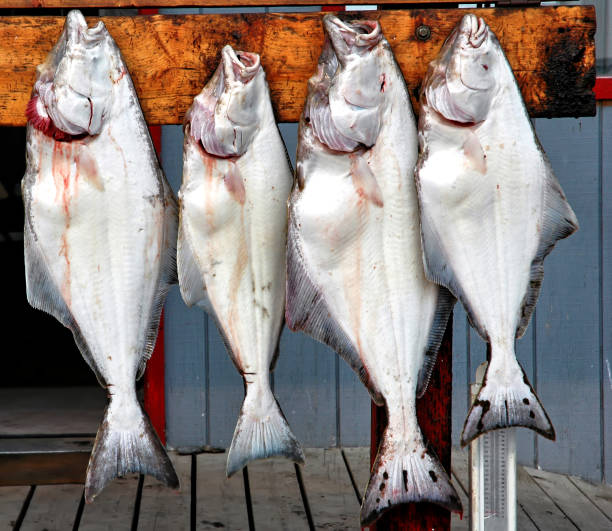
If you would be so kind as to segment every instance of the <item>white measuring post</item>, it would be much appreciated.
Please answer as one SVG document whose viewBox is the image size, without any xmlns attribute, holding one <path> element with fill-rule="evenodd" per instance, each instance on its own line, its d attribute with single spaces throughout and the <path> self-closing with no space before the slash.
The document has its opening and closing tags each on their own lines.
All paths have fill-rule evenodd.
<svg viewBox="0 0 612 531">
<path fill-rule="evenodd" d="M 509 428 L 501 430 L 495 430 L 482 435 L 470 444 L 470 526 L 472 531 L 516 531 L 516 451 L 515 428 Z M 476 379 L 478 383 L 470 385 L 472 401 L 476 398 L 486 372 L 487 362 L 479 366 L 476 372 Z"/>
</svg>

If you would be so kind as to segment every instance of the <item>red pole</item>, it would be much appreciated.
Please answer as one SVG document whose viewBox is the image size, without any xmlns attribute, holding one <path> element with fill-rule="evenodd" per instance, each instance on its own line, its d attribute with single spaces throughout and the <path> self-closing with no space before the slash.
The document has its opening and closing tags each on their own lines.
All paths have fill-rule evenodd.
<svg viewBox="0 0 612 531">
<path fill-rule="evenodd" d="M 144 407 L 162 443 L 165 444 L 166 440 L 165 427 L 165 371 L 164 348 L 164 331 L 163 312 L 160 320 L 157 340 L 151 358 L 148 362 L 146 371 L 144 377 Z M 161 156 L 161 126 L 150 126 L 149 130 L 158 158 Z M 146 15 L 158 14 L 158 9 L 139 9 L 139 14 Z"/>
<path fill-rule="evenodd" d="M 417 417 L 426 440 L 430 443 L 441 462 L 450 476 L 451 452 L 451 415 L 452 381 L 451 377 L 452 361 L 452 317 L 451 315 L 439 352 L 437 361 L 426 393 L 417 403 Z M 450 531 L 450 512 L 438 505 L 427 503 L 412 503 L 398 506 L 386 512 L 370 527 L 370 531 Z M 385 407 L 378 407 L 372 404 L 371 446 L 370 459 L 373 465 L 383 431 L 387 422 Z"/>
</svg>

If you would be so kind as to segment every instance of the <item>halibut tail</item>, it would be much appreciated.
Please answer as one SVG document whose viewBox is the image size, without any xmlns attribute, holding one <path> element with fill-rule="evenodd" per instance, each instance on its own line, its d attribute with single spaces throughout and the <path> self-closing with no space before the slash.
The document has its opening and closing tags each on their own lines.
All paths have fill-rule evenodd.
<svg viewBox="0 0 612 531">
<path fill-rule="evenodd" d="M 167 452 L 159 439 L 148 417 L 135 398 L 128 401 L 111 396 L 111 400 L 105 411 L 105 416 L 99 428 L 87 469 L 84 495 L 87 503 L 91 503 L 109 482 L 128 473 L 139 473 L 153 476 L 172 489 L 179 489 L 179 480 Z"/>
<path fill-rule="evenodd" d="M 228 454 L 226 474 L 228 478 L 252 461 L 277 456 L 282 456 L 302 465 L 305 461 L 304 455 L 299 443 L 293 434 L 270 388 L 254 384 L 247 384 L 247 390 Z"/>
<path fill-rule="evenodd" d="M 426 447 L 422 439 L 415 450 L 403 453 L 398 452 L 399 445 L 387 440 L 387 429 L 382 440 L 366 490 L 360 513 L 361 525 L 365 527 L 372 523 L 387 510 L 396 505 L 414 502 L 427 502 L 434 503 L 454 512 L 463 512 L 460 499 L 447 473 L 434 453 Z"/>
<path fill-rule="evenodd" d="M 499 368 L 499 361 L 495 362 L 495 352 L 492 352 L 491 361 L 487 367 L 482 386 L 468 413 L 461 437 L 461 445 L 465 446 L 482 434 L 492 430 L 520 426 L 530 428 L 548 439 L 555 440 L 555 431 L 548 416 L 519 363 L 513 354 L 512 358 L 506 357 L 506 362 L 510 365 L 503 369 Z"/>
</svg>

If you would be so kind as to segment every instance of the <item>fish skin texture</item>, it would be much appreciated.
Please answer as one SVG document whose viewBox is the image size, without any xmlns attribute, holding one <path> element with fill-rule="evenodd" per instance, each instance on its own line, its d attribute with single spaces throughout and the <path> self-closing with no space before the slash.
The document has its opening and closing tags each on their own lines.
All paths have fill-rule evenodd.
<svg viewBox="0 0 612 531">
<path fill-rule="evenodd" d="M 31 104 L 28 109 L 26 169 L 22 184 L 25 213 L 24 239 L 27 297 L 31 305 L 51 314 L 71 330 L 82 354 L 106 390 L 110 399 L 91 454 L 85 482 L 85 500 L 91 502 L 110 480 L 130 472 L 150 474 L 174 489 L 180 486 L 171 462 L 136 396 L 135 380 L 141 375 L 154 347 L 161 310 L 169 285 L 176 281 L 175 245 L 178 221 L 176 201 L 161 170 L 129 75 L 118 48 L 102 22 L 89 30 L 80 11 L 70 11 L 61 38 L 38 71 Z"/>
<path fill-rule="evenodd" d="M 362 526 L 370 524 L 389 508 L 400 503 L 428 501 L 459 512 L 461 505 L 448 475 L 434 454 L 429 451 L 416 419 L 416 395 L 424 392 L 454 300 L 447 291 L 424 278 L 417 203 L 413 172 L 417 157 L 416 126 L 404 80 L 377 22 L 368 20 L 345 22 L 328 14 L 324 19 L 326 40 L 316 74 L 309 80 L 309 94 L 299 125 L 296 185 L 289 200 L 288 268 L 286 321 L 292 329 L 303 331 L 334 348 L 357 373 L 377 404 L 386 406 L 389 421 L 366 490 L 360 516 Z"/>
<path fill-rule="evenodd" d="M 461 439 L 463 446 L 488 430 L 524 425 L 551 439 L 555 439 L 554 428 L 516 358 L 513 342 L 523 335 L 537 300 L 543 276 L 543 261 L 558 240 L 571 234 L 579 227 L 576 218 L 537 139 L 509 64 L 497 39 L 482 19 L 467 14 L 450 36 L 436 59 L 431 63 L 422 86 L 419 137 L 421 152 L 416 174 L 420 208 L 425 271 L 430 279 L 448 288 L 464 305 L 471 324 L 491 347 L 491 358 L 482 387 L 468 414 Z"/>
<path fill-rule="evenodd" d="M 188 111 L 185 121 L 183 181 L 180 192 L 180 222 L 178 248 L 178 271 L 182 297 L 188 305 L 198 305 L 214 317 L 229 354 L 245 383 L 246 393 L 228 455 L 227 474 L 231 476 L 253 460 L 282 455 L 297 463 L 304 463 L 304 455 L 284 416 L 270 387 L 270 373 L 274 367 L 283 323 L 286 267 L 287 200 L 293 181 L 291 167 L 275 121 L 264 71 L 256 54 L 237 52 L 227 45 L 223 50 L 221 64 Z"/>
</svg>

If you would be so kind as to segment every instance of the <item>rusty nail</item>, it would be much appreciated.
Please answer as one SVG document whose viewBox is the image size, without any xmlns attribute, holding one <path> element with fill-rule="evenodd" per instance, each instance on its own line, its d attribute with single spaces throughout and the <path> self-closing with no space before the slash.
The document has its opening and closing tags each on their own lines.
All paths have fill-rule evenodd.
<svg viewBox="0 0 612 531">
<path fill-rule="evenodd" d="M 429 26 L 425 25 L 421 25 L 417 27 L 416 32 L 416 36 L 418 40 L 425 41 L 429 40 L 431 36 L 431 29 Z"/>
</svg>

